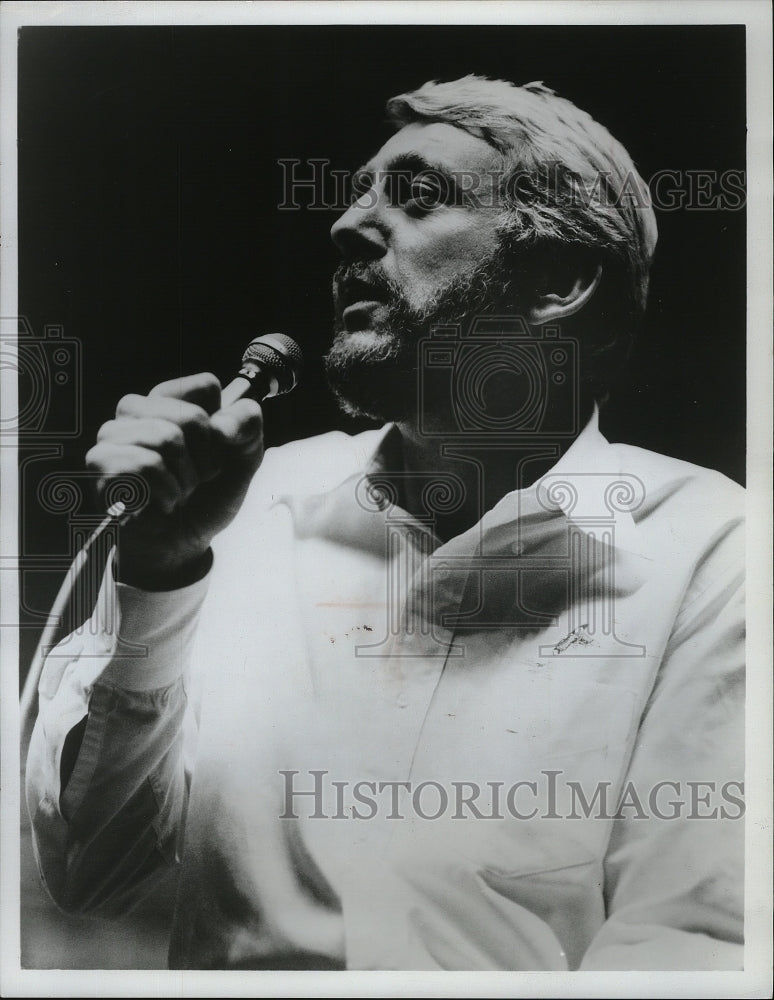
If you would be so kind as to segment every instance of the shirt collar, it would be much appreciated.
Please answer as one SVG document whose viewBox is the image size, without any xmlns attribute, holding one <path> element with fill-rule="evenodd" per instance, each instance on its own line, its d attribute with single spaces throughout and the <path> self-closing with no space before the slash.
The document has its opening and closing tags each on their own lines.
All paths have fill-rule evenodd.
<svg viewBox="0 0 774 1000">
<path fill-rule="evenodd" d="M 632 515 L 644 500 L 644 486 L 638 478 L 620 469 L 620 455 L 599 430 L 599 410 L 596 403 L 589 420 L 570 446 L 551 468 L 534 483 L 522 489 L 509 492 L 483 516 L 476 528 L 483 534 L 535 513 L 546 512 L 560 512 L 575 526 L 584 532 L 597 531 L 606 523 L 615 526 L 615 547 L 637 552 L 636 523 Z M 399 468 L 402 462 L 400 431 L 394 423 L 383 428 L 361 475 L 376 476 L 383 471 Z"/>
<path fill-rule="evenodd" d="M 569 521 L 584 532 L 597 532 L 607 524 L 615 527 L 615 547 L 639 552 L 633 514 L 644 501 L 645 487 L 638 477 L 622 469 L 619 451 L 611 445 L 599 430 L 599 410 L 596 403 L 591 417 L 581 433 L 551 469 L 527 489 L 515 492 L 520 514 L 526 509 L 560 510 Z"/>
<path fill-rule="evenodd" d="M 525 489 L 510 491 L 474 525 L 455 540 L 465 545 L 477 538 L 479 546 L 490 532 L 499 533 L 509 525 L 538 517 L 542 520 L 553 515 L 562 515 L 580 531 L 597 533 L 604 526 L 614 526 L 615 547 L 639 554 L 635 521 L 631 515 L 644 500 L 644 487 L 638 478 L 621 470 L 619 453 L 599 431 L 599 413 L 597 405 L 582 431 L 550 470 Z M 382 537 L 385 511 L 400 509 L 400 498 L 383 494 L 373 484 L 383 482 L 382 474 L 402 467 L 402 439 L 398 426 L 391 423 L 378 430 L 367 432 L 368 448 L 364 434 L 353 439 L 355 471 L 345 476 L 338 486 L 319 494 L 281 498 L 298 510 L 304 533 L 331 532 L 351 542 L 353 536 Z"/>
</svg>

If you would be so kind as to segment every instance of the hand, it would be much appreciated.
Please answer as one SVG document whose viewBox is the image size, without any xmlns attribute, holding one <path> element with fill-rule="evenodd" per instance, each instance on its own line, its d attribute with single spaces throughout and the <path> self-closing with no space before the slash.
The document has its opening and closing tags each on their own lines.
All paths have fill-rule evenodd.
<svg viewBox="0 0 774 1000">
<path fill-rule="evenodd" d="M 101 426 L 96 444 L 86 455 L 86 466 L 98 474 L 97 488 L 101 496 L 110 480 L 130 473 L 141 476 L 147 483 L 151 498 L 144 509 L 119 530 L 118 571 L 120 581 L 148 590 L 172 589 L 191 583 L 205 574 L 210 564 L 210 540 L 234 519 L 263 456 L 262 411 L 257 402 L 244 398 L 220 410 L 220 383 L 213 374 L 199 374 L 160 383 L 147 396 L 127 395 L 117 404 L 116 418 Z"/>
</svg>

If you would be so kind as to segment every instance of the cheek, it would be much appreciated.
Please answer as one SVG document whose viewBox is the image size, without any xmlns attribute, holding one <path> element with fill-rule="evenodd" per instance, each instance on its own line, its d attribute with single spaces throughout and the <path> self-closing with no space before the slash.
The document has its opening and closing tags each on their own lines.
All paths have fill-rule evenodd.
<svg viewBox="0 0 774 1000">
<path fill-rule="evenodd" d="M 428 251 L 435 267 L 448 267 L 457 271 L 464 269 L 466 265 L 474 266 L 496 249 L 497 241 L 494 219 L 479 218 L 462 226 L 449 220 L 446 226 L 440 226 L 435 239 L 429 244 Z"/>
<path fill-rule="evenodd" d="M 436 290 L 455 278 L 468 274 L 497 249 L 494 224 L 487 227 L 473 226 L 460 230 L 459 226 L 439 230 L 431 241 L 418 241 L 412 246 L 406 246 L 402 261 L 397 259 L 400 277 L 407 298 L 414 307 L 422 306 Z"/>
</svg>

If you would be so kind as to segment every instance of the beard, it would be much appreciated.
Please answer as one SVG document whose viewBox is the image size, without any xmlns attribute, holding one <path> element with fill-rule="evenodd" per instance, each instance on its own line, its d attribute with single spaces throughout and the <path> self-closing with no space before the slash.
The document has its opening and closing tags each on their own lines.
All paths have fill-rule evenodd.
<svg viewBox="0 0 774 1000">
<path fill-rule="evenodd" d="M 379 421 L 410 421 L 415 419 L 418 411 L 420 344 L 437 326 L 456 326 L 463 337 L 474 321 L 482 316 L 515 312 L 514 263 L 513 256 L 499 248 L 464 275 L 456 277 L 438 289 L 431 299 L 419 309 L 411 305 L 397 284 L 389 280 L 376 262 L 360 262 L 341 265 L 335 273 L 333 282 L 335 315 L 333 344 L 323 359 L 329 385 L 340 406 L 348 415 Z M 366 282 L 372 287 L 382 303 L 379 320 L 374 320 L 367 330 L 349 332 L 344 325 L 338 291 L 342 283 L 358 279 Z M 435 404 L 425 397 L 422 402 L 424 408 Z"/>
</svg>

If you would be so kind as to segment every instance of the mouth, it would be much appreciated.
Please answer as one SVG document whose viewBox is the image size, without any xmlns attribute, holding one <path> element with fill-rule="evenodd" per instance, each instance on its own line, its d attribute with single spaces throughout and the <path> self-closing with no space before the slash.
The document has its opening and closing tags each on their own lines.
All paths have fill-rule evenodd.
<svg viewBox="0 0 774 1000">
<path fill-rule="evenodd" d="M 344 308 L 341 314 L 341 320 L 345 329 L 349 334 L 362 333 L 369 330 L 375 331 L 379 328 L 378 311 L 387 307 L 383 302 L 376 300 L 364 300 L 352 303 Z"/>
<path fill-rule="evenodd" d="M 351 332 L 362 329 L 373 321 L 374 313 L 387 304 L 387 296 L 383 289 L 376 284 L 359 277 L 347 276 L 336 285 L 336 297 L 337 307 L 343 323 L 346 329 Z"/>
<path fill-rule="evenodd" d="M 386 295 L 377 285 L 361 278 L 353 277 L 344 278 L 337 288 L 337 296 L 342 315 L 350 309 L 357 307 L 371 306 L 386 303 Z"/>
<path fill-rule="evenodd" d="M 342 318 L 346 319 L 359 313 L 372 312 L 376 309 L 384 305 L 382 301 L 374 299 L 363 299 L 352 302 L 342 310 Z"/>
</svg>

